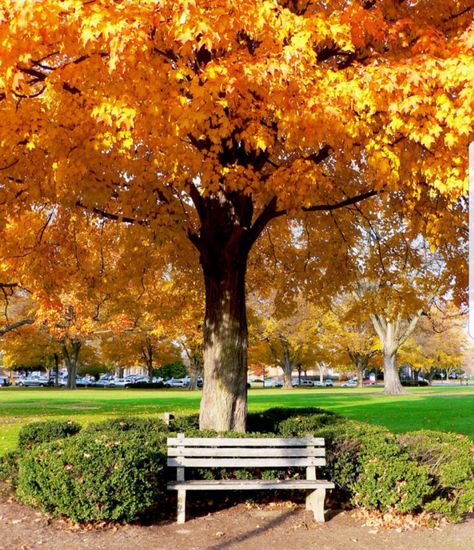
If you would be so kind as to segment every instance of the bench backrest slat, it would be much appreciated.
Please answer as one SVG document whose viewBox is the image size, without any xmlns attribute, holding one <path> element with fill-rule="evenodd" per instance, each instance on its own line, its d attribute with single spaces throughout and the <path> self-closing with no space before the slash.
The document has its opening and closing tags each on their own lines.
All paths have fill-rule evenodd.
<svg viewBox="0 0 474 550">
<path fill-rule="evenodd" d="M 266 467 L 296 467 L 323 466 L 327 463 L 324 458 L 314 457 L 310 457 L 280 458 L 276 457 L 268 458 L 200 458 L 178 457 L 170 457 L 166 464 L 171 467 L 192 467 L 217 468 L 234 467 L 241 468 L 251 467 L 255 468 Z"/>
<path fill-rule="evenodd" d="M 325 448 L 321 447 L 317 448 L 293 447 L 260 447 L 248 448 L 226 447 L 168 447 L 168 456 L 177 457 L 222 457 L 231 458 L 244 457 L 248 458 L 255 457 L 265 458 L 274 457 L 278 458 L 293 457 L 325 457 Z"/>
<path fill-rule="evenodd" d="M 291 447 L 324 446 L 324 438 L 278 438 L 221 438 L 217 437 L 213 438 L 179 438 L 167 438 L 167 446 L 192 447 L 240 447 Z"/>
</svg>

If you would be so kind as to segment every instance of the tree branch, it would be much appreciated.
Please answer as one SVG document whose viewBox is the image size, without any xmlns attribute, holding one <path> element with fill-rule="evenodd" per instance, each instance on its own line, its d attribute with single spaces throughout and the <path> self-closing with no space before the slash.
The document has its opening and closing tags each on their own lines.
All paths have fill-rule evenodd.
<svg viewBox="0 0 474 550">
<path fill-rule="evenodd" d="M 21 327 L 25 325 L 29 325 L 33 324 L 34 320 L 32 319 L 25 319 L 21 320 L 6 326 L 0 329 L 0 336 L 2 336 L 7 333 L 11 331 Z"/>
<path fill-rule="evenodd" d="M 111 213 L 96 207 L 89 207 L 78 200 L 74 205 L 78 207 L 93 213 L 103 218 L 121 222 L 131 224 L 135 224 L 144 226 L 148 226 L 148 221 L 129 217 Z"/>
<path fill-rule="evenodd" d="M 370 318 L 373 324 L 375 330 L 383 346 L 385 339 L 386 335 L 382 324 L 381 319 L 378 315 L 370 314 Z"/>
<path fill-rule="evenodd" d="M 302 207 L 302 210 L 306 212 L 321 211 L 330 211 L 356 204 L 377 195 L 379 191 L 373 190 L 357 195 L 336 203 L 330 204 L 331 203 L 325 204 L 315 205 L 308 207 Z"/>
<path fill-rule="evenodd" d="M 419 320 L 423 314 L 423 309 L 419 309 L 410 321 L 406 330 L 403 335 L 398 338 L 399 347 L 409 338 L 414 331 L 416 327 Z"/>
</svg>

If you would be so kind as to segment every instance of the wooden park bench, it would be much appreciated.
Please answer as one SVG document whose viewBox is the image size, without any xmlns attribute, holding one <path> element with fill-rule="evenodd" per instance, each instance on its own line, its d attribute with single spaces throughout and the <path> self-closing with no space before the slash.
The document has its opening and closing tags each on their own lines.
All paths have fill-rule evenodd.
<svg viewBox="0 0 474 550">
<path fill-rule="evenodd" d="M 313 511 L 315 520 L 324 523 L 324 505 L 326 490 L 334 488 L 334 484 L 325 480 L 317 480 L 316 475 L 316 467 L 326 465 L 325 456 L 324 439 L 309 435 L 304 438 L 198 438 L 192 437 L 186 438 L 184 434 L 177 434 L 176 438 L 168 438 L 168 466 L 177 468 L 177 481 L 168 484 L 168 489 L 178 491 L 177 522 L 181 524 L 185 522 L 186 492 L 192 490 L 265 490 L 298 489 L 311 491 L 306 498 L 306 508 Z M 288 467 L 306 467 L 306 479 L 282 480 L 264 480 L 260 479 L 248 480 L 233 479 L 205 480 L 185 480 L 185 468 L 259 468 L 285 468 Z"/>
</svg>

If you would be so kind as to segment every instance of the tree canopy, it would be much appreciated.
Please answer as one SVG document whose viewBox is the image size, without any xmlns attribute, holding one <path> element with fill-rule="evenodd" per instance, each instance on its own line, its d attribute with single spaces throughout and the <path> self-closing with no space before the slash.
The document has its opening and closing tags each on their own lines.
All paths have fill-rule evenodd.
<svg viewBox="0 0 474 550">
<path fill-rule="evenodd" d="M 83 211 L 82 216 L 121 222 L 134 228 L 121 234 L 134 257 L 144 254 L 137 242 L 136 233 L 146 229 L 154 246 L 164 251 L 163 260 L 194 264 L 198 252 L 205 283 L 204 360 L 206 377 L 201 410 L 202 428 L 245 429 L 247 328 L 245 310 L 245 275 L 250 249 L 271 220 L 285 216 L 302 220 L 311 211 L 325 215 L 376 196 L 388 197 L 409 223 L 418 224 L 436 242 L 436 236 L 454 231 L 451 213 L 461 205 L 467 184 L 467 143 L 472 139 L 474 48 L 471 0 L 400 2 L 392 0 L 287 1 L 215 0 L 127 0 L 121 1 L 46 0 L 42 2 L 5 0 L 0 3 L 0 207 L 7 209 L 11 223 L 29 211 L 35 216 L 40 209 Z"/>
</svg>

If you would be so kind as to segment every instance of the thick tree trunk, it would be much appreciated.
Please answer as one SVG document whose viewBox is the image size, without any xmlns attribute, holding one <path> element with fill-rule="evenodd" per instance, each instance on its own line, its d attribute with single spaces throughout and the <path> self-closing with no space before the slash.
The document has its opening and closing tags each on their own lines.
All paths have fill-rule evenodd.
<svg viewBox="0 0 474 550">
<path fill-rule="evenodd" d="M 293 362 L 289 360 L 289 357 L 285 355 L 285 356 L 282 369 L 283 371 L 283 387 L 286 389 L 293 389 L 292 382 L 292 380 Z"/>
<path fill-rule="evenodd" d="M 354 352 L 349 350 L 348 354 L 355 368 L 357 377 L 357 381 L 358 387 L 363 387 L 363 379 L 366 368 L 367 369 L 370 358 L 373 354 L 362 354 L 358 352 Z"/>
<path fill-rule="evenodd" d="M 359 361 L 357 365 L 357 379 L 358 387 L 363 387 L 363 379 L 365 368 L 363 361 Z"/>
<path fill-rule="evenodd" d="M 324 382 L 324 369 L 325 367 L 324 363 L 318 363 L 319 373 L 320 383 L 323 384 Z"/>
<path fill-rule="evenodd" d="M 217 265 L 203 265 L 206 291 L 206 304 L 204 328 L 204 374 L 205 382 L 202 395 L 200 411 L 200 428 L 221 431 L 233 430 L 244 432 L 246 426 L 247 404 L 247 326 L 245 296 L 245 280 L 247 255 L 234 248 L 232 255 L 222 255 L 217 260 Z"/>
<path fill-rule="evenodd" d="M 81 341 L 72 341 L 70 345 L 70 350 L 66 342 L 62 342 L 62 347 L 63 355 L 67 370 L 68 376 L 67 384 L 66 389 L 76 389 L 76 384 L 77 366 L 78 358 L 81 347 Z"/>
<path fill-rule="evenodd" d="M 147 364 L 147 373 L 149 381 L 150 382 L 152 382 L 153 376 L 153 364 L 152 360 L 149 360 Z"/>
<path fill-rule="evenodd" d="M 430 385 L 432 384 L 435 373 L 436 372 L 434 368 L 432 368 L 426 372 L 424 371 L 426 370 L 422 369 L 423 377 L 428 383 Z"/>
<path fill-rule="evenodd" d="M 396 357 L 396 353 L 384 352 L 384 393 L 388 395 L 396 395 L 404 393 L 403 387 L 401 384 L 397 364 Z"/>
<path fill-rule="evenodd" d="M 197 374 L 197 370 L 193 369 L 190 369 L 189 372 L 190 381 L 187 389 L 191 391 L 193 391 L 197 389 L 197 380 L 198 376 Z"/>
<path fill-rule="evenodd" d="M 66 388 L 69 389 L 76 389 L 76 382 L 77 368 L 75 363 L 69 362 L 66 364 L 68 376 L 67 384 Z"/>
<path fill-rule="evenodd" d="M 54 385 L 57 387 L 59 383 L 59 357 L 57 353 L 54 353 L 54 364 L 55 362 L 54 371 Z"/>
</svg>

